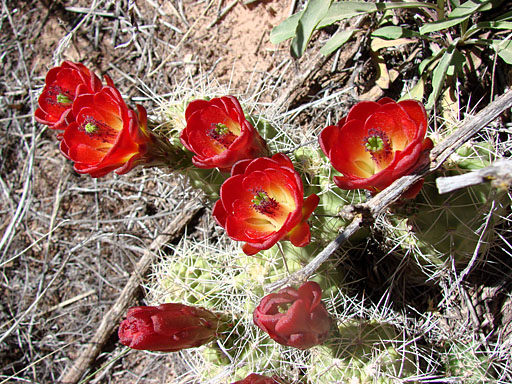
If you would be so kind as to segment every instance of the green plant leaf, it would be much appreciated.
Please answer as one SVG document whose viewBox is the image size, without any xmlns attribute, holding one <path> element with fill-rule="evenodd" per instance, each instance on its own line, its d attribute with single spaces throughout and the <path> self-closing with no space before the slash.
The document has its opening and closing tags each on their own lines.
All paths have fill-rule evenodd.
<svg viewBox="0 0 512 384">
<path fill-rule="evenodd" d="M 445 29 L 461 23 L 466 20 L 470 18 L 470 15 L 467 16 L 456 18 L 443 19 L 439 21 L 425 24 L 420 27 L 420 34 L 423 35 L 433 32 Z"/>
<path fill-rule="evenodd" d="M 420 34 L 424 35 L 433 32 L 443 30 L 461 23 L 470 18 L 472 14 L 476 12 L 481 10 L 490 9 L 488 6 L 492 7 L 492 0 L 476 0 L 474 1 L 467 1 L 454 9 L 447 17 L 441 20 L 434 22 L 428 23 L 420 27 Z"/>
<path fill-rule="evenodd" d="M 327 43 L 320 49 L 320 53 L 325 56 L 330 54 L 339 48 L 349 40 L 352 36 L 355 30 L 346 30 L 342 31 L 339 31 L 327 41 Z"/>
<path fill-rule="evenodd" d="M 508 64 L 512 65 L 512 40 L 507 41 L 499 40 L 493 40 L 493 47 L 502 60 L 506 62 Z"/>
<path fill-rule="evenodd" d="M 303 13 L 302 11 L 294 14 L 272 29 L 270 36 L 270 40 L 273 44 L 277 44 L 282 42 L 295 36 L 295 32 L 297 27 L 298 22 Z"/>
<path fill-rule="evenodd" d="M 512 19 L 512 11 L 510 12 L 508 12 L 496 18 L 495 21 L 504 21 Z"/>
<path fill-rule="evenodd" d="M 455 44 L 451 44 L 446 50 L 441 59 L 435 68 L 432 73 L 432 92 L 429 97 L 426 108 L 431 110 L 434 105 L 442 90 L 445 78 L 449 67 L 452 62 L 455 50 Z"/>
<path fill-rule="evenodd" d="M 417 32 L 409 29 L 396 26 L 386 26 L 375 30 L 372 34 L 373 37 L 379 37 L 385 39 L 394 40 L 399 38 L 408 37 L 416 37 L 421 35 Z"/>
<path fill-rule="evenodd" d="M 512 29 L 512 22 L 508 21 L 490 21 L 488 22 L 484 22 L 478 23 L 472 26 L 468 29 L 464 35 L 462 40 L 464 41 L 469 38 L 473 35 L 481 30 L 486 29 L 506 29 L 504 30 Z"/>
<path fill-rule="evenodd" d="M 361 2 L 342 1 L 333 3 L 329 9 L 329 12 L 325 16 L 320 22 L 319 27 L 321 28 L 332 24 L 338 21 L 369 13 L 377 12 L 379 9 L 377 5 L 378 4 Z"/>
<path fill-rule="evenodd" d="M 475 12 L 481 10 L 481 8 L 489 8 L 485 6 L 489 4 L 492 6 L 492 0 L 471 0 L 465 2 L 459 6 L 453 9 L 450 13 L 447 18 L 451 19 L 452 18 L 458 18 L 462 17 L 471 16 Z"/>
<path fill-rule="evenodd" d="M 294 37 L 293 38 L 290 49 L 293 57 L 298 58 L 302 56 L 311 37 L 318 24 L 324 17 L 329 9 L 332 0 L 310 0 L 307 4 L 305 9 L 298 22 Z"/>
<path fill-rule="evenodd" d="M 420 74 L 423 74 L 426 69 L 435 61 L 442 55 L 443 55 L 446 50 L 446 48 L 442 48 L 442 49 L 438 51 L 433 55 L 423 60 L 419 65 L 419 66 L 418 70 Z"/>
<path fill-rule="evenodd" d="M 447 73 L 449 75 L 463 76 L 464 72 L 463 67 L 466 61 L 466 56 L 462 53 L 459 50 L 455 49 L 453 55 L 450 66 Z"/>
<path fill-rule="evenodd" d="M 360 15 L 374 13 L 380 11 L 384 12 L 388 10 L 397 9 L 429 8 L 434 9 L 436 8 L 435 4 L 420 2 L 410 2 L 402 1 L 374 3 L 358 1 L 340 1 L 332 4 L 326 16 L 321 21 L 318 28 L 322 28 L 338 21 L 351 18 Z"/>
</svg>

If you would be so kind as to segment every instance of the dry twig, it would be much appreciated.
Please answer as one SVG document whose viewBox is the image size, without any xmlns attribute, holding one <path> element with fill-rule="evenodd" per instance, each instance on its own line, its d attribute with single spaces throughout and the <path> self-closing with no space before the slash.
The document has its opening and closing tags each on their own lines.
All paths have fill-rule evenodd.
<svg viewBox="0 0 512 384">
<path fill-rule="evenodd" d="M 498 184 L 502 184 L 508 187 L 512 182 L 512 160 L 500 160 L 487 167 L 464 174 L 460 175 L 445 177 L 440 177 L 436 179 L 436 184 L 440 194 L 446 193 L 466 187 L 483 183 L 487 181 L 492 181 Z"/>
</svg>

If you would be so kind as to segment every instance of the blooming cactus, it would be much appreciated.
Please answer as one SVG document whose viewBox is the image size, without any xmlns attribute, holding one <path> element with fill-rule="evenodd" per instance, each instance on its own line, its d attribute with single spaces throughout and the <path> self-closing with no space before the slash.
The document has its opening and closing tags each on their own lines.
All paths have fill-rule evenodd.
<svg viewBox="0 0 512 384">
<path fill-rule="evenodd" d="M 268 155 L 269 153 L 266 143 L 256 130 L 246 119 L 243 111 L 237 99 L 232 96 L 226 96 L 219 98 L 214 98 L 208 101 L 204 100 L 194 100 L 188 105 L 185 114 L 187 124 L 180 136 L 182 144 L 195 155 L 192 160 L 195 166 L 199 168 L 218 168 L 224 171 L 229 172 L 233 164 L 239 160 L 255 158 Z"/>
<path fill-rule="evenodd" d="M 221 187 L 220 198 L 214 206 L 213 215 L 217 222 L 226 229 L 228 236 L 234 240 L 247 242 L 242 248 L 246 254 L 251 255 L 271 247 L 281 239 L 289 240 L 296 246 L 302 247 L 308 244 L 311 239 L 310 229 L 307 220 L 318 204 L 318 196 L 313 194 L 304 200 L 302 182 L 298 173 L 294 170 L 293 165 L 288 157 L 282 154 L 277 154 L 270 158 L 262 158 L 240 161 L 233 166 L 231 177 L 226 180 Z"/>
<path fill-rule="evenodd" d="M 216 338 L 219 321 L 216 315 L 206 309 L 171 303 L 154 306 L 145 306 L 133 307 L 128 310 L 126 319 L 120 325 L 118 332 L 119 338 L 121 343 L 133 349 L 168 352 L 178 351 L 183 349 L 201 346 Z"/>
<path fill-rule="evenodd" d="M 94 94 L 79 95 L 74 102 L 72 110 L 77 120 L 68 126 L 63 134 L 61 144 L 61 151 L 67 158 L 75 162 L 74 168 L 78 173 L 89 174 L 93 177 L 101 177 L 116 169 L 118 174 L 126 173 L 134 167 L 147 152 L 151 139 L 147 127 L 147 116 L 144 108 L 138 105 L 138 113 L 128 108 L 117 89 L 112 86 L 106 86 L 100 91 Z"/>
<path fill-rule="evenodd" d="M 68 61 L 64 61 L 61 66 L 52 68 L 48 73 L 45 80 L 45 86 L 38 100 L 39 106 L 35 112 L 35 119 L 39 122 L 49 126 L 49 128 L 59 130 L 65 129 L 74 119 L 72 111 L 72 103 L 79 94 L 94 93 L 100 91 L 102 87 L 101 80 L 93 73 L 82 64 Z"/>
<path fill-rule="evenodd" d="M 334 177 L 335 184 L 342 189 L 355 189 L 362 188 L 377 192 L 387 187 L 395 180 L 409 173 L 417 164 L 423 151 L 432 148 L 432 141 L 425 137 L 427 126 L 427 117 L 426 112 L 422 104 L 413 100 L 405 100 L 397 103 L 388 98 L 383 98 L 377 102 L 365 101 L 360 102 L 351 108 L 347 116 L 340 120 L 337 125 L 327 127 L 320 133 L 319 142 L 322 150 L 331 161 L 334 168 L 344 175 Z M 420 189 L 416 188 L 415 193 Z"/>
<path fill-rule="evenodd" d="M 332 321 L 324 305 L 321 301 L 322 292 L 320 286 L 315 282 L 307 282 L 297 290 L 290 287 L 281 289 L 278 293 L 269 294 L 263 298 L 253 314 L 254 323 L 271 337 L 275 341 L 281 344 L 301 349 L 307 349 L 323 343 L 328 337 Z"/>
</svg>

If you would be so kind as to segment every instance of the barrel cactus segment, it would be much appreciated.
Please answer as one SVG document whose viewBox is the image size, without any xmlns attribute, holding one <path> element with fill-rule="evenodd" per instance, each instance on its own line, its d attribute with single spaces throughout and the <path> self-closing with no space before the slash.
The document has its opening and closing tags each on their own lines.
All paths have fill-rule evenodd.
<svg viewBox="0 0 512 384">
<path fill-rule="evenodd" d="M 351 383 L 366 384 L 375 383 L 384 384 L 401 382 L 398 380 L 408 378 L 413 380 L 419 376 L 418 367 L 418 354 L 413 349 L 414 344 L 409 340 L 391 324 L 372 321 L 352 319 L 345 322 L 338 326 L 338 335 L 331 338 L 328 345 L 322 346 L 312 350 L 308 374 L 312 384 L 329 383 Z"/>
<path fill-rule="evenodd" d="M 451 378 L 460 382 L 471 384 L 496 382 L 497 371 L 493 364 L 493 360 L 484 352 L 480 350 L 478 343 L 464 343 L 460 341 L 448 342 L 442 355 L 446 376 Z"/>
<path fill-rule="evenodd" d="M 264 295 L 264 286 L 268 283 L 287 276 L 287 274 L 298 270 L 316 254 L 317 250 L 314 245 L 302 248 L 298 248 L 284 242 L 282 249 L 287 261 L 286 268 L 281 253 L 277 246 L 253 256 L 247 256 L 239 249 L 238 244 L 222 238 L 217 241 L 205 240 L 201 242 L 183 238 L 177 246 L 170 246 L 170 253 L 156 267 L 153 277 L 152 287 L 148 301 L 155 304 L 170 301 L 203 307 L 219 315 L 223 324 L 216 341 L 194 351 L 186 352 L 190 357 L 190 363 L 203 384 L 209 383 L 232 382 L 242 379 L 253 372 L 272 372 L 283 377 L 298 379 L 308 363 L 308 353 L 279 345 L 253 325 L 252 313 Z M 313 279 L 328 291 L 324 292 L 327 308 L 333 308 L 333 299 L 343 288 L 344 279 L 332 264 L 327 263 L 322 273 L 318 273 Z"/>
<path fill-rule="evenodd" d="M 428 177 L 420 193 L 415 200 L 405 204 L 397 209 L 394 214 L 382 218 L 381 226 L 388 240 L 386 246 L 398 257 L 407 257 L 413 270 L 420 271 L 426 278 L 435 279 L 453 267 L 462 268 L 473 266 L 485 257 L 495 236 L 496 226 L 500 223 L 510 201 L 509 197 L 505 191 L 498 191 L 489 183 L 480 184 L 439 195 L 434 179 L 441 176 L 452 176 L 488 166 L 491 158 L 490 149 L 483 144 L 477 148 L 465 144 L 445 165 L 443 169 Z"/>
</svg>

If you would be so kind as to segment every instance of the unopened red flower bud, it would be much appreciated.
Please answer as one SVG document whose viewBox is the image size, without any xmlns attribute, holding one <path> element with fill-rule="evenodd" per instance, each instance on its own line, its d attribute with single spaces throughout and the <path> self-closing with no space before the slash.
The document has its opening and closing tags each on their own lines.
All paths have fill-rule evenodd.
<svg viewBox="0 0 512 384">
<path fill-rule="evenodd" d="M 322 292 L 320 286 L 315 282 L 306 282 L 297 290 L 290 287 L 281 289 L 278 293 L 271 293 L 263 298 L 253 314 L 254 323 L 269 335 L 272 339 L 280 344 L 304 350 L 323 343 L 329 335 L 332 320 L 321 300 Z"/>
<path fill-rule="evenodd" d="M 269 377 L 261 375 L 254 373 L 252 373 L 244 379 L 233 383 L 231 384 L 285 384 L 285 382 L 281 379 L 275 376 L 271 377 Z"/>
<path fill-rule="evenodd" d="M 219 325 L 219 319 L 214 313 L 202 308 L 173 303 L 168 303 L 157 306 L 143 306 L 133 307 L 128 310 L 126 319 L 120 324 L 118 335 L 121 343 L 133 349 L 154 351 L 173 352 L 188 348 L 198 347 L 211 341 L 217 337 L 217 329 Z"/>
</svg>

